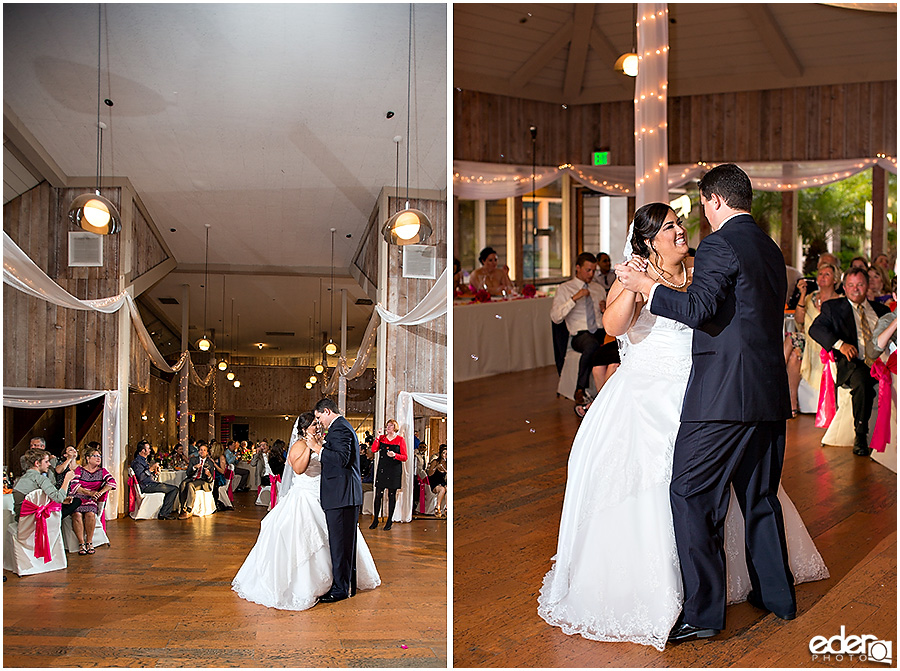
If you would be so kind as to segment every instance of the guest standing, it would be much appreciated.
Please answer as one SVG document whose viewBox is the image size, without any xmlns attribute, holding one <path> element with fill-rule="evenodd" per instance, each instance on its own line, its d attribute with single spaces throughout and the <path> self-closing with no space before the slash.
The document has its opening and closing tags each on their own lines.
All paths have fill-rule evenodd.
<svg viewBox="0 0 900 671">
<path fill-rule="evenodd" d="M 385 426 L 385 432 L 373 441 L 371 452 L 379 455 L 374 485 L 375 489 L 373 516 L 373 521 L 369 528 L 374 529 L 378 527 L 380 514 L 382 509 L 383 495 L 386 489 L 388 494 L 389 510 L 384 530 L 391 530 L 396 501 L 396 491 L 402 488 L 402 462 L 406 461 L 408 456 L 405 441 L 398 433 L 399 425 L 396 420 L 390 419 Z"/>
</svg>

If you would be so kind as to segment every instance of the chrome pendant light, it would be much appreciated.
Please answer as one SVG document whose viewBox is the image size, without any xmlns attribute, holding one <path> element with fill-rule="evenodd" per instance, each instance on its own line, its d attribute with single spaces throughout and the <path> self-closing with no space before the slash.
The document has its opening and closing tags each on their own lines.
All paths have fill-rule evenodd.
<svg viewBox="0 0 900 671">
<path fill-rule="evenodd" d="M 209 240 L 209 234 L 210 224 L 205 224 L 206 228 L 206 251 L 205 272 L 204 295 L 204 335 L 197 343 L 197 347 L 202 351 L 208 351 L 212 348 L 213 344 L 207 335 L 208 331 L 207 326 L 207 304 L 208 286 L 209 282 L 208 277 L 208 262 Z"/>
<path fill-rule="evenodd" d="M 414 6 L 410 3 L 409 20 L 408 75 L 407 106 L 407 138 L 406 151 L 407 155 L 406 168 L 406 207 L 389 218 L 382 231 L 385 240 L 390 244 L 399 245 L 420 244 L 430 237 L 433 229 L 428 217 L 422 211 L 409 207 L 409 179 L 410 145 L 411 86 L 413 18 Z M 399 162 L 399 142 L 398 144 L 398 164 Z"/>
<path fill-rule="evenodd" d="M 102 21 L 103 5 L 98 5 L 98 73 L 97 96 L 97 184 L 94 194 L 83 194 L 75 198 L 71 204 L 68 213 L 69 220 L 75 225 L 86 231 L 101 235 L 117 234 L 121 229 L 121 217 L 116 207 L 111 201 L 100 194 L 102 167 L 102 131 L 106 126 L 100 121 L 101 99 L 101 57 Z M 111 100 L 107 100 L 107 104 L 110 108 L 113 104 Z"/>
</svg>

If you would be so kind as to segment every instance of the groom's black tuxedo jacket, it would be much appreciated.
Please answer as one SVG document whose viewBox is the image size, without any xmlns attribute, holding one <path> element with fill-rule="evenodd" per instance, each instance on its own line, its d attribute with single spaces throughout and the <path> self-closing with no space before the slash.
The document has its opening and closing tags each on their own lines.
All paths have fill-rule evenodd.
<svg viewBox="0 0 900 671">
<path fill-rule="evenodd" d="M 681 420 L 685 422 L 713 421 L 754 422 L 784 420 L 791 416 L 788 381 L 783 352 L 784 299 L 787 286 L 785 263 L 780 249 L 759 227 L 750 214 L 739 214 L 724 223 L 720 229 L 706 237 L 697 248 L 692 283 L 686 292 L 678 292 L 663 286 L 656 287 L 650 308 L 652 313 L 677 320 L 693 328 L 693 366 L 686 391 Z"/>
<path fill-rule="evenodd" d="M 329 426 L 320 456 L 322 465 L 320 484 L 320 497 L 323 510 L 328 510 L 350 506 L 361 506 L 363 497 L 359 463 L 359 445 L 357 436 L 351 425 L 343 416 L 338 416 Z"/>
</svg>

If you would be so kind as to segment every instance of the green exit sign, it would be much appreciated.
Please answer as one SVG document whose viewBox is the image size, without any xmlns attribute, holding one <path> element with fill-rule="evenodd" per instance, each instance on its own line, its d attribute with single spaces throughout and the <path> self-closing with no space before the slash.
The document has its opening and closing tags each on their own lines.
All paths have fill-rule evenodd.
<svg viewBox="0 0 900 671">
<path fill-rule="evenodd" d="M 609 151 L 594 151 L 593 154 L 593 165 L 596 166 L 609 165 Z"/>
</svg>

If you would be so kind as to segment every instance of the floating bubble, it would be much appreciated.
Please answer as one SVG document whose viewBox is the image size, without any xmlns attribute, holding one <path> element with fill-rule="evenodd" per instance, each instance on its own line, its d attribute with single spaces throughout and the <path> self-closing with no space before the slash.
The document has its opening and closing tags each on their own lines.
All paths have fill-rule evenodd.
<svg viewBox="0 0 900 671">
<path fill-rule="evenodd" d="M 495 314 L 495 318 L 500 319 L 502 319 L 502 316 L 498 314 Z"/>
<path fill-rule="evenodd" d="M 477 356 L 473 354 L 472 353 L 471 358 L 476 361 L 478 360 L 478 356 Z"/>
<path fill-rule="evenodd" d="M 530 429 L 530 431 L 531 433 L 535 433 L 535 429 L 531 428 L 533 429 Z"/>
<path fill-rule="evenodd" d="M 530 420 L 525 420 L 526 425 L 527 424 L 530 424 Z"/>
</svg>

